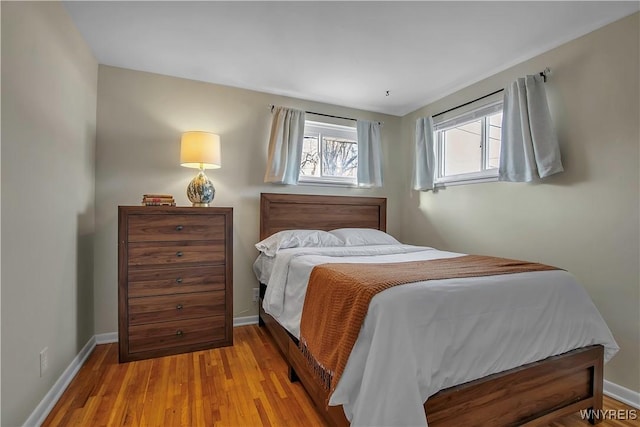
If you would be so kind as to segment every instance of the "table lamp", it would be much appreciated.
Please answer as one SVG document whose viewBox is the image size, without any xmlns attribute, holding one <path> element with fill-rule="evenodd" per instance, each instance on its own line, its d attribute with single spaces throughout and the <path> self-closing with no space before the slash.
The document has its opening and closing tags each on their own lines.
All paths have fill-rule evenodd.
<svg viewBox="0 0 640 427">
<path fill-rule="evenodd" d="M 213 133 L 198 131 L 189 131 L 184 133 L 181 138 L 181 145 L 180 162 L 181 166 L 200 169 L 199 173 L 196 176 L 189 184 L 187 188 L 187 195 L 189 199 L 194 207 L 208 207 L 213 200 L 215 195 L 215 189 L 212 183 L 205 174 L 205 169 L 216 169 L 221 167 L 220 137 Z"/>
</svg>

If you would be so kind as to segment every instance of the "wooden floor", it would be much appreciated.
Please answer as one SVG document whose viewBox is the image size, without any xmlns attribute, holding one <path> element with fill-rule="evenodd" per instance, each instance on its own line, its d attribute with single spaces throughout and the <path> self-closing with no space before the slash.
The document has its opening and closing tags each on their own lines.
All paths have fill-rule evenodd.
<svg viewBox="0 0 640 427">
<path fill-rule="evenodd" d="M 234 346 L 136 362 L 119 364 L 117 344 L 98 345 L 45 421 L 43 426 L 278 426 L 320 426 L 324 424 L 300 384 L 288 382 L 286 366 L 265 330 L 255 325 L 234 328 Z M 590 425 L 577 414 L 553 423 L 553 427 L 582 427 Z M 639 420 L 624 421 L 607 420 L 598 425 L 603 427 L 640 426 Z M 633 409 L 605 396 L 605 409 Z"/>
</svg>

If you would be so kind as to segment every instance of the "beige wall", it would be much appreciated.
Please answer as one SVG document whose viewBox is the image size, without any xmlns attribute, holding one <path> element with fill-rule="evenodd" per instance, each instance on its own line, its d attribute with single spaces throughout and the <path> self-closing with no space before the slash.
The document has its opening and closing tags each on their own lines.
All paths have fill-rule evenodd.
<svg viewBox="0 0 640 427">
<path fill-rule="evenodd" d="M 403 200 L 402 237 L 405 241 L 457 251 L 520 258 L 552 264 L 571 271 L 587 289 L 612 331 L 622 351 L 606 366 L 606 378 L 631 390 L 640 391 L 639 202 L 639 158 L 640 154 L 639 109 L 639 15 L 635 14 L 500 73 L 405 116 L 402 120 L 403 157 L 408 163 L 413 154 L 413 132 L 416 118 L 434 114 L 500 88 L 517 77 L 538 72 L 548 66 L 554 71 L 546 86 L 552 114 L 559 137 L 565 172 L 534 184 L 496 182 L 452 187 L 432 193 L 413 192 Z M 402 180 L 408 184 L 411 173 L 407 170 Z"/>
<path fill-rule="evenodd" d="M 252 302 L 252 289 L 258 285 L 251 267 L 257 253 L 254 246 L 259 236 L 259 196 L 261 192 L 283 192 L 385 196 L 389 198 L 389 232 L 399 235 L 401 213 L 400 190 L 407 187 L 402 177 L 392 173 L 393 162 L 401 159 L 391 153 L 399 147 L 399 118 L 217 85 L 100 65 L 99 69 L 96 182 L 95 310 L 96 334 L 117 331 L 117 205 L 139 205 L 143 193 L 158 192 L 173 194 L 179 205 L 190 206 L 186 194 L 186 187 L 197 171 L 179 166 L 180 134 L 188 130 L 209 130 L 221 136 L 222 168 L 206 172 L 216 187 L 215 206 L 230 206 L 234 208 L 234 317 L 257 315 L 257 303 Z M 349 189 L 335 187 L 267 185 L 263 183 L 271 118 L 269 104 L 280 105 L 355 118 L 383 121 L 382 140 L 385 159 L 385 188 L 375 190 Z"/>
<path fill-rule="evenodd" d="M 2 385 L 3 393 L 1 425 L 6 426 L 21 425 L 81 349 L 94 334 L 93 313 L 94 152 L 96 119 L 97 63 L 60 3 L 15 3 L 2 1 L 2 10 L 2 232 Z M 43 378 L 39 376 L 39 352 L 48 346 L 49 367 Z"/>
</svg>

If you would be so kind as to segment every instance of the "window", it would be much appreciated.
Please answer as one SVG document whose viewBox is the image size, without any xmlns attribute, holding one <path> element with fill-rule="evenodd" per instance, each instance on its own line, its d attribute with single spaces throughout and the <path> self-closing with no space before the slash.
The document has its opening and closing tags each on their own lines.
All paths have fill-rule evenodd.
<svg viewBox="0 0 640 427">
<path fill-rule="evenodd" d="M 300 166 L 299 181 L 311 183 L 325 183 L 347 185 L 355 185 L 357 178 L 358 155 L 357 136 L 357 128 L 312 121 L 305 121 L 304 139 Z"/>
<path fill-rule="evenodd" d="M 436 184 L 442 184 L 481 182 L 495 179 L 498 175 L 501 141 L 502 102 L 488 105 L 440 122 L 435 124 L 436 157 L 437 165 Z"/>
</svg>

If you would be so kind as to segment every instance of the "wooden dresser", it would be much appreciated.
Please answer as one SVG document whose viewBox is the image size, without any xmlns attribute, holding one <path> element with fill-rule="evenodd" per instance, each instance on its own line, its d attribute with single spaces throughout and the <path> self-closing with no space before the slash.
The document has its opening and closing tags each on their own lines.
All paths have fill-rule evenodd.
<svg viewBox="0 0 640 427">
<path fill-rule="evenodd" d="M 232 294 L 232 255 L 233 251 L 232 230 L 233 208 L 212 208 L 137 206 L 119 206 L 118 276 L 119 322 L 119 360 L 124 362 L 224 346 L 233 345 L 232 326 L 233 321 Z"/>
</svg>

